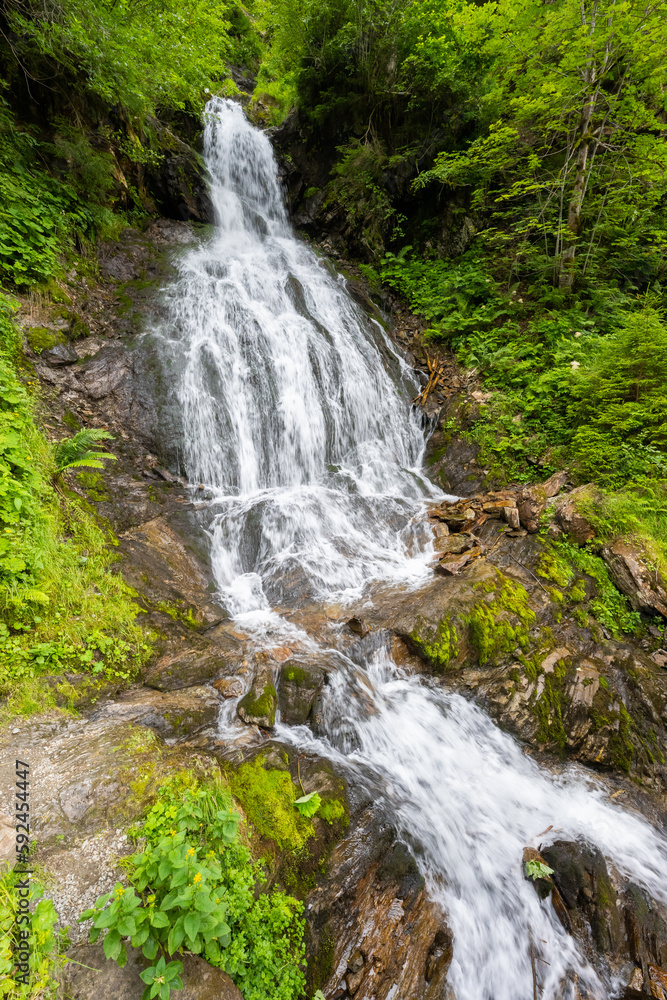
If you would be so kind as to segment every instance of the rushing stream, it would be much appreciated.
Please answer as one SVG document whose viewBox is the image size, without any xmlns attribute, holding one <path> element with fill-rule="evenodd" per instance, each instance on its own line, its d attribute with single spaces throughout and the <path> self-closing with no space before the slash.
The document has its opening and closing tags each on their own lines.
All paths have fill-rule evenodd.
<svg viewBox="0 0 667 1000">
<path fill-rule="evenodd" d="M 380 579 L 418 585 L 428 577 L 429 544 L 420 534 L 418 513 L 435 490 L 420 473 L 425 436 L 409 404 L 417 389 L 413 375 L 382 332 L 348 297 L 343 280 L 291 233 L 284 209 L 270 142 L 247 121 L 239 105 L 215 97 L 208 106 L 205 149 L 217 222 L 214 234 L 188 253 L 169 297 L 171 316 L 164 338 L 178 381 L 188 478 L 208 489 L 211 551 L 221 598 L 247 628 L 268 629 L 278 618 L 269 608 L 307 598 L 330 602 L 359 594 L 368 580 Z M 334 758 L 353 780 L 371 780 L 403 839 L 411 845 L 433 897 L 441 901 L 454 937 L 454 956 L 448 979 L 457 1000 L 532 1000 L 535 974 L 543 1000 L 572 995 L 562 983 L 576 979 L 596 998 L 606 998 L 614 985 L 604 970 L 594 971 L 556 918 L 550 900 L 542 902 L 521 872 L 523 846 L 550 839 L 583 837 L 596 844 L 619 869 L 667 903 L 667 850 L 659 834 L 642 818 L 609 801 L 604 786 L 574 767 L 557 776 L 540 768 L 473 703 L 399 671 L 386 653 L 380 652 L 357 664 L 340 655 L 341 668 L 326 689 L 324 736 L 316 739 L 308 728 L 279 726 L 280 737 Z"/>
</svg>

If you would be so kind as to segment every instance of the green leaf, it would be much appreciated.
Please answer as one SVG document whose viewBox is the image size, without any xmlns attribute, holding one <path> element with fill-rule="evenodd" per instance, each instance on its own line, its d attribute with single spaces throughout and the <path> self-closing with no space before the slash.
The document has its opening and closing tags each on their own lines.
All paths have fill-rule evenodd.
<svg viewBox="0 0 667 1000">
<path fill-rule="evenodd" d="M 168 937 L 167 950 L 169 954 L 174 954 L 181 945 L 185 937 L 184 918 L 180 917 L 171 929 Z"/>
<path fill-rule="evenodd" d="M 525 863 L 525 870 L 526 876 L 531 877 L 535 880 L 539 878 L 547 878 L 553 874 L 554 870 L 546 864 L 535 859 L 531 859 Z"/>
<path fill-rule="evenodd" d="M 119 933 L 116 929 L 112 929 L 106 935 L 103 942 L 103 948 L 106 958 L 114 960 L 117 959 L 121 949 L 121 937 Z"/>
<path fill-rule="evenodd" d="M 185 932 L 189 939 L 193 941 L 198 933 L 201 925 L 201 919 L 197 913 L 191 912 L 184 917 L 184 926 Z"/>
<path fill-rule="evenodd" d="M 321 798 L 316 790 L 295 800 L 294 805 L 302 816 L 309 818 L 315 815 L 321 804 Z"/>
</svg>

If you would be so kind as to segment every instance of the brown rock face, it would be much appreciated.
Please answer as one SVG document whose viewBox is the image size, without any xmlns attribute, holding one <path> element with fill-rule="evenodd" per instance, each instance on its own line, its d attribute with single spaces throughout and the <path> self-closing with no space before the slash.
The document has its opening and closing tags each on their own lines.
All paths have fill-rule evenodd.
<svg viewBox="0 0 667 1000">
<path fill-rule="evenodd" d="M 590 483 L 574 490 L 555 504 L 555 520 L 564 533 L 568 535 L 570 539 L 578 545 L 582 545 L 594 537 L 595 533 L 589 522 L 577 509 L 577 501 L 594 495 L 595 489 Z"/>
<path fill-rule="evenodd" d="M 628 597 L 633 609 L 657 613 L 667 618 L 667 583 L 658 570 L 649 568 L 647 555 L 641 544 L 619 539 L 603 549 L 602 555 L 608 567 L 614 583 Z"/>
<path fill-rule="evenodd" d="M 328 880 L 310 896 L 309 919 L 312 928 L 311 945 L 316 951 L 309 964 L 311 971 L 310 996 L 318 987 L 325 988 L 327 996 L 354 996 L 355 1000 L 384 1000 L 391 996 L 423 1000 L 439 1000 L 447 995 L 446 978 L 452 956 L 452 939 L 441 910 L 427 898 L 415 860 L 403 844 L 395 840 L 391 830 L 379 828 L 375 819 L 367 811 L 355 830 L 335 848 Z"/>
</svg>

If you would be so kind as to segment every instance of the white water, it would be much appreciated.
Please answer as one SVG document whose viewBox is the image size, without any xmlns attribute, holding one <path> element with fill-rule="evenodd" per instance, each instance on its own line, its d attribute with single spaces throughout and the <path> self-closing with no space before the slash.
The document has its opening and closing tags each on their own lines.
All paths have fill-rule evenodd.
<svg viewBox="0 0 667 1000">
<path fill-rule="evenodd" d="M 380 578 L 417 581 L 428 575 L 426 551 L 413 558 L 409 551 L 416 541 L 411 523 L 426 497 L 438 492 L 420 473 L 425 439 L 409 402 L 419 389 L 413 373 L 394 351 L 379 325 L 369 321 L 347 295 L 344 283 L 302 243 L 295 239 L 286 219 L 271 146 L 265 135 L 249 125 L 239 105 L 215 97 L 209 104 L 204 143 L 217 222 L 215 236 L 190 253 L 181 264 L 181 278 L 170 291 L 169 347 L 182 373 L 178 390 L 183 409 L 185 464 L 189 480 L 206 485 L 216 493 L 212 543 L 214 571 L 225 603 L 235 614 L 310 593 L 322 597 L 358 592 L 365 581 Z"/>
<path fill-rule="evenodd" d="M 214 236 L 187 255 L 170 296 L 171 321 L 165 337 L 179 374 L 178 390 L 183 412 L 188 477 L 213 491 L 211 539 L 213 562 L 222 598 L 260 644 L 272 644 L 276 631 L 292 629 L 268 608 L 310 594 L 327 601 L 358 592 L 371 579 L 405 580 L 415 585 L 428 576 L 428 548 L 413 521 L 432 489 L 419 471 L 425 440 L 409 406 L 417 385 L 380 330 L 368 321 L 348 298 L 344 286 L 310 250 L 294 238 L 286 220 L 268 138 L 248 124 L 239 106 L 216 98 L 210 103 L 205 148 L 218 222 Z M 378 655 L 361 666 L 345 662 L 326 690 L 327 737 L 316 741 L 308 729 L 279 727 L 280 738 L 312 745 L 350 769 L 351 780 L 370 781 L 419 861 L 433 896 L 442 902 L 455 940 L 449 979 L 457 1000 L 532 1000 L 531 940 L 534 951 L 540 995 L 545 1000 L 569 996 L 563 980 L 577 978 L 597 1000 L 609 996 L 610 976 L 592 969 L 556 919 L 550 901 L 541 902 L 520 871 L 523 849 L 553 824 L 545 839 L 585 837 L 657 899 L 667 902 L 667 856 L 664 842 L 645 820 L 606 800 L 604 787 L 574 768 L 557 777 L 541 769 L 475 705 L 416 679 L 403 676 L 386 656 Z"/>
<path fill-rule="evenodd" d="M 533 984 L 530 950 L 533 945 L 539 996 L 545 1000 L 574 996 L 563 983 L 575 975 L 595 1000 L 606 1000 L 613 985 L 609 974 L 599 978 L 560 923 L 549 898 L 541 903 L 533 886 L 522 877 L 523 847 L 581 838 L 597 846 L 617 868 L 647 890 L 657 900 L 667 904 L 667 846 L 664 839 L 641 818 L 610 802 L 603 784 L 578 768 L 568 768 L 559 777 L 539 768 L 512 738 L 500 731 L 480 708 L 458 695 L 421 684 L 402 674 L 385 654 L 378 653 L 361 669 L 353 664 L 333 676 L 325 705 L 327 739 L 317 741 L 307 727 L 279 727 L 279 738 L 319 750 L 350 771 L 350 781 L 364 781 L 381 790 L 381 801 L 402 838 L 410 845 L 427 880 L 431 896 L 442 903 L 454 938 L 454 958 L 447 978 L 458 1000 L 532 1000 Z"/>
</svg>

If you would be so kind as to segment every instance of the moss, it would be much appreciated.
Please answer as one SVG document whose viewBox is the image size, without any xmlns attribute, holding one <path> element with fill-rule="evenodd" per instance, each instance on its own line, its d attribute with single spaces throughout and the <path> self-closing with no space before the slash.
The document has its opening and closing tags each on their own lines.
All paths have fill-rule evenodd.
<svg viewBox="0 0 667 1000">
<path fill-rule="evenodd" d="M 274 725 L 277 702 L 277 696 L 275 688 L 272 684 L 264 685 L 263 692 L 256 697 L 254 688 L 249 691 L 239 702 L 239 708 L 241 708 L 250 716 L 257 718 L 267 718 L 269 727 Z"/>
<path fill-rule="evenodd" d="M 260 835 L 273 841 L 280 849 L 284 848 L 297 853 L 303 850 L 308 840 L 315 835 L 312 821 L 303 818 L 294 807 L 293 803 L 301 793 L 294 785 L 288 770 L 266 769 L 264 765 L 264 755 L 260 754 L 252 761 L 243 764 L 229 776 L 230 788 L 241 804 L 248 819 Z"/>
<path fill-rule="evenodd" d="M 424 625 L 423 620 L 419 621 L 414 631 L 410 634 L 410 638 L 421 655 L 440 671 L 445 671 L 452 660 L 458 656 L 459 649 L 456 628 L 449 618 L 442 618 L 435 631 Z"/>
<path fill-rule="evenodd" d="M 540 743 L 552 743 L 559 747 L 561 751 L 565 748 L 567 737 L 563 722 L 563 712 L 565 705 L 565 688 L 564 681 L 568 671 L 568 664 L 562 658 L 556 664 L 552 673 L 545 676 L 544 688 L 540 697 L 534 705 L 534 710 L 539 723 L 536 738 Z"/>
<path fill-rule="evenodd" d="M 526 651 L 529 643 L 528 630 L 537 617 L 528 604 L 528 595 L 524 588 L 498 573 L 493 591 L 494 595 L 493 600 L 477 603 L 467 618 L 471 644 L 476 651 L 480 664 L 492 663 L 501 655 L 512 652 L 518 645 Z"/>
<path fill-rule="evenodd" d="M 349 813 L 343 801 L 336 799 L 331 799 L 322 802 L 317 812 L 318 816 L 330 824 L 339 819 L 345 828 L 349 823 Z"/>
<path fill-rule="evenodd" d="M 87 494 L 93 501 L 98 502 L 110 501 L 111 497 L 106 488 L 104 477 L 98 473 L 92 472 L 82 472 L 77 475 L 78 480 L 85 489 Z"/>
<path fill-rule="evenodd" d="M 312 675 L 307 671 L 299 667 L 291 665 L 287 665 L 283 668 L 282 675 L 283 679 L 295 684 L 298 687 L 312 685 Z"/>
<path fill-rule="evenodd" d="M 570 590 L 568 595 L 569 599 L 576 602 L 580 602 L 585 600 L 587 595 L 586 594 L 585 582 L 583 578 L 576 580 L 576 581 Z"/>
<path fill-rule="evenodd" d="M 326 985 L 333 972 L 335 949 L 335 939 L 326 925 L 320 935 L 318 947 L 313 957 L 309 960 L 307 974 L 307 986 L 308 996 L 312 995 Z"/>
<path fill-rule="evenodd" d="M 31 327 L 26 330 L 26 339 L 33 352 L 38 355 L 44 351 L 52 348 L 58 344 L 65 342 L 65 338 L 62 332 L 44 327 Z"/>
<path fill-rule="evenodd" d="M 568 560 L 558 553 L 553 545 L 548 545 L 540 555 L 537 566 L 537 574 L 546 579 L 551 580 L 560 587 L 566 587 L 572 579 L 574 572 Z"/>
</svg>

